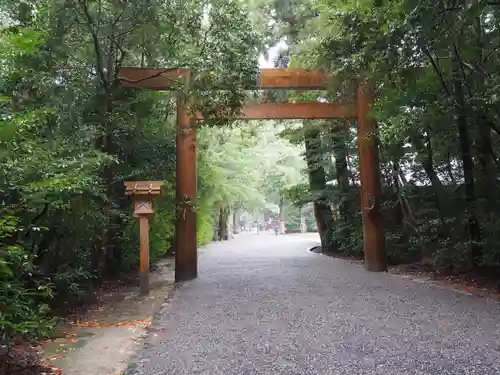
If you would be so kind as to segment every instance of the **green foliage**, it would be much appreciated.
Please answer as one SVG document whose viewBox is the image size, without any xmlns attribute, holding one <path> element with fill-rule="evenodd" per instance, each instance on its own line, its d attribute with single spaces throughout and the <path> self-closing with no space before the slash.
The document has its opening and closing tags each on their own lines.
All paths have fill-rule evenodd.
<svg viewBox="0 0 500 375">
<path fill-rule="evenodd" d="M 15 235 L 21 228 L 16 217 L 4 215 L 0 220 L 0 337 L 2 344 L 8 338 L 17 334 L 21 334 L 29 337 L 46 336 L 52 327 L 52 322 L 48 317 L 49 307 L 48 303 L 53 296 L 52 283 L 46 279 L 37 279 L 35 274 L 38 270 L 34 262 L 35 256 L 14 241 Z"/>
<path fill-rule="evenodd" d="M 499 269 L 499 177 L 497 149 L 500 144 L 498 6 L 481 0 L 451 8 L 432 1 L 276 0 L 191 0 L 170 2 L 91 0 L 56 2 L 45 0 L 34 2 L 8 0 L 0 5 L 3 25 L 0 31 L 0 246 L 0 331 L 3 336 L 44 334 L 50 325 L 49 310 L 57 304 L 80 302 L 91 288 L 114 272 L 137 270 L 138 256 L 137 220 L 131 216 L 131 201 L 123 195 L 123 180 L 164 180 L 163 196 L 155 200 L 156 214 L 152 220 L 151 257 L 153 262 L 172 249 L 177 202 L 175 195 L 175 98 L 171 93 L 121 88 L 117 71 L 124 66 L 156 66 L 189 68 L 197 74 L 172 83 L 181 95 L 195 99 L 196 109 L 215 118 L 199 126 L 198 161 L 198 244 L 205 244 L 213 238 L 215 226 L 221 230 L 231 211 L 285 216 L 291 231 L 300 226 L 300 206 L 309 228 L 315 225 L 310 201 L 324 203 L 337 250 L 359 256 L 362 250 L 358 163 L 355 123 L 330 121 L 246 123 L 223 121 L 221 115 L 234 113 L 248 96 L 241 87 L 257 82 L 257 56 L 279 41 L 287 41 L 273 61 L 278 66 L 321 67 L 336 77 L 326 92 L 283 95 L 272 91 L 267 100 L 313 100 L 321 95 L 325 100 L 354 99 L 354 80 L 360 78 L 370 80 L 378 95 L 372 114 L 379 123 L 380 161 L 389 252 L 391 262 L 422 261 L 446 270 Z"/>
<path fill-rule="evenodd" d="M 174 190 L 172 186 L 168 186 L 163 189 L 163 194 L 161 198 L 155 199 L 154 206 L 155 213 L 150 222 L 150 262 L 155 262 L 159 259 L 167 254 L 172 247 L 175 233 L 176 205 L 175 203 Z M 134 228 L 136 234 L 138 228 Z M 133 264 L 136 265 L 137 261 Z"/>
<path fill-rule="evenodd" d="M 293 204 L 294 206 L 299 207 L 308 203 L 313 200 L 310 190 L 309 184 L 302 183 L 304 184 L 299 184 L 291 186 L 284 190 L 284 194 L 285 198 Z"/>
<path fill-rule="evenodd" d="M 128 2 L 86 0 L 61 2 L 43 1 L 5 1 L 0 6 L 2 27 L 0 32 L 0 197 L 2 204 L 0 211 L 0 254 L 0 334 L 10 336 L 15 333 L 42 334 L 51 307 L 82 302 L 91 288 L 113 273 L 138 270 L 138 238 L 137 221 L 131 214 L 131 201 L 123 195 L 123 180 L 165 180 L 163 195 L 154 201 L 156 213 L 152 220 L 151 241 L 151 262 L 156 260 L 171 250 L 174 233 L 175 203 L 175 110 L 173 94 L 121 88 L 117 75 L 121 66 L 150 66 L 183 67 L 211 74 L 202 74 L 189 81 L 175 83 L 184 94 L 197 98 L 203 112 L 214 111 L 215 105 L 223 104 L 235 111 L 244 97 L 242 84 L 255 80 L 256 65 L 255 34 L 238 1 L 211 1 L 154 2 L 143 0 Z M 209 240 L 208 232 L 213 216 L 209 208 L 205 225 L 200 225 L 202 242 Z M 211 195 L 203 195 L 199 205 L 211 207 Z M 221 75 L 226 86 L 218 92 Z M 227 191 L 224 196 L 231 196 L 235 191 Z"/>
<path fill-rule="evenodd" d="M 214 234 L 215 221 L 215 217 L 216 213 L 213 207 L 209 206 L 208 207 L 204 207 L 197 211 L 197 228 L 198 232 L 197 237 L 197 243 L 200 245 L 204 245 L 212 241 Z"/>
<path fill-rule="evenodd" d="M 317 0 L 298 3 L 290 0 L 247 1 L 248 6 L 269 9 L 255 23 L 262 31 L 273 17 L 278 24 L 274 31 L 274 40 L 286 38 L 289 50 L 283 53 L 294 66 L 323 68 L 333 75 L 326 99 L 333 100 L 355 100 L 355 82 L 360 79 L 369 81 L 377 94 L 373 115 L 379 123 L 381 176 L 384 198 L 384 212 L 387 225 L 387 241 L 390 260 L 394 262 L 424 261 L 439 269 L 457 272 L 472 270 L 498 270 L 498 228 L 499 175 L 497 150 L 499 145 L 498 68 L 499 7 L 489 1 L 458 2 L 451 7 L 446 2 L 424 1 L 389 1 Z M 351 253 L 359 246 L 360 231 L 359 198 L 352 197 L 349 189 L 356 188 L 359 180 L 354 123 L 347 130 L 321 128 L 324 147 L 322 154 L 333 159 L 332 168 L 325 165 L 329 181 L 335 181 L 338 188 L 328 192 L 330 204 L 339 211 L 335 233 L 341 250 Z M 295 131 L 286 135 L 300 142 L 305 132 Z M 344 140 L 331 136 L 334 130 L 341 133 Z"/>
<path fill-rule="evenodd" d="M 225 223 L 229 211 L 235 211 L 254 213 L 263 212 L 268 204 L 279 205 L 281 198 L 288 187 L 302 180 L 304 165 L 299 148 L 282 139 L 278 135 L 283 126 L 274 122 L 259 124 L 248 122 L 239 122 L 230 128 L 205 128 L 200 131 L 198 138 L 198 188 L 200 205 L 198 211 L 198 242 L 203 243 L 212 239 L 215 227 L 221 230 L 220 215 L 222 210 Z"/>
</svg>

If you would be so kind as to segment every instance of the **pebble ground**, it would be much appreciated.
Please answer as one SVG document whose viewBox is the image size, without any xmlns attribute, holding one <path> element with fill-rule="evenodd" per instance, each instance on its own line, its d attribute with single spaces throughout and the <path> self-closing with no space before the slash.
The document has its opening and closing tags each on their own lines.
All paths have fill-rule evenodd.
<svg viewBox="0 0 500 375">
<path fill-rule="evenodd" d="M 276 237 L 270 233 L 251 234 L 245 233 L 228 242 L 215 244 L 200 249 L 199 278 L 181 285 L 158 316 L 144 346 L 126 372 L 127 375 L 251 375 L 319 374 L 382 375 L 493 375 L 500 374 L 500 305 L 486 299 L 460 294 L 438 286 L 422 284 L 395 275 L 367 272 L 360 266 L 307 251 L 317 243 L 311 236 L 292 235 Z"/>
</svg>

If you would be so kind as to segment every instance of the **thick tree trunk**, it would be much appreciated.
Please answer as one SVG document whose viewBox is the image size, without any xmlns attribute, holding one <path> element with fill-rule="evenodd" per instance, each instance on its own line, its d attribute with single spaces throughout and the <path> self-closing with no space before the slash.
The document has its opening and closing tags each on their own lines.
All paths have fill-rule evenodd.
<svg viewBox="0 0 500 375">
<path fill-rule="evenodd" d="M 233 226 L 232 231 L 233 229 L 233 234 L 237 234 L 238 233 L 238 229 L 240 224 L 239 223 L 239 215 L 238 210 L 235 210 L 233 213 Z"/>
<path fill-rule="evenodd" d="M 219 238 L 221 241 L 225 241 L 229 239 L 228 221 L 229 211 L 225 208 L 221 207 L 219 211 Z"/>
<path fill-rule="evenodd" d="M 465 190 L 467 205 L 468 232 L 472 243 L 471 250 L 471 262 L 473 267 L 477 266 L 480 260 L 482 253 L 482 249 L 480 243 L 481 239 L 480 226 L 476 214 L 476 197 L 474 175 L 474 165 L 471 146 L 471 141 L 468 127 L 467 112 L 463 89 L 463 85 L 461 81 L 460 62 L 457 55 L 454 59 L 453 78 L 453 84 L 455 101 L 457 109 L 457 115 L 456 120 L 459 136 L 459 143 L 461 152 L 464 178 Z"/>
<path fill-rule="evenodd" d="M 332 237 L 333 231 L 332 212 L 330 207 L 324 198 L 324 192 L 326 188 L 326 177 L 324 169 L 319 162 L 319 158 L 320 154 L 319 150 L 321 142 L 319 130 L 311 128 L 306 131 L 305 136 L 306 158 L 308 169 L 310 187 L 314 197 L 314 210 L 317 227 L 321 241 L 321 246 L 326 250 L 332 251 L 335 248 Z"/>
<path fill-rule="evenodd" d="M 305 208 L 302 206 L 301 205 L 299 209 L 300 215 L 300 232 L 302 233 L 306 233 L 307 231 L 307 227 L 303 210 Z"/>
<path fill-rule="evenodd" d="M 350 182 L 352 177 L 348 167 L 348 150 L 346 146 L 347 128 L 342 128 L 342 130 L 331 130 L 335 132 L 333 139 L 333 149 L 335 160 L 335 169 L 338 186 L 341 195 L 339 207 L 339 216 L 337 222 L 337 226 L 355 228 L 353 212 L 355 212 L 351 199 L 350 188 Z M 342 237 L 337 239 L 336 239 L 339 247 L 343 247 L 343 240 L 347 240 L 347 238 Z"/>
<path fill-rule="evenodd" d="M 495 154 L 492 137 L 492 129 L 495 125 L 485 107 L 475 112 L 475 117 L 479 131 L 477 137 L 478 164 L 477 185 L 478 189 L 477 193 L 479 200 L 478 208 L 485 223 L 490 223 L 492 218 L 496 215 L 496 207 L 490 203 L 498 200 L 498 189 L 492 188 L 495 184 L 498 170 L 498 161 Z M 477 52 L 476 61 L 482 61 L 484 57 L 483 28 L 481 17 L 477 16 L 474 23 L 474 30 Z M 485 88 L 487 84 L 486 77 L 482 74 L 478 77 L 472 75 L 476 88 L 477 92 L 485 92 Z M 467 7 L 471 7 L 478 2 L 475 0 L 467 0 Z"/>
</svg>

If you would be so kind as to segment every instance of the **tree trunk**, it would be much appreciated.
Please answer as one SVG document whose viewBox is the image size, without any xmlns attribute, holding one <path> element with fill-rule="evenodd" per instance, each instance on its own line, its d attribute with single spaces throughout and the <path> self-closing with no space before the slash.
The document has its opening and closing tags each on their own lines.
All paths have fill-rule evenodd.
<svg viewBox="0 0 500 375">
<path fill-rule="evenodd" d="M 493 147 L 492 134 L 492 129 L 495 125 L 488 113 L 488 109 L 482 108 L 475 113 L 475 116 L 479 133 L 477 139 L 478 162 L 479 170 L 477 182 L 479 202 L 478 208 L 485 223 L 490 223 L 492 218 L 496 214 L 495 206 L 490 202 L 496 202 L 498 197 L 498 189 L 494 188 L 496 181 L 498 161 Z M 484 32 L 481 17 L 477 16 L 474 23 L 474 30 L 477 52 L 476 61 L 483 61 L 484 55 L 483 51 L 484 47 L 483 38 Z M 485 92 L 485 88 L 487 83 L 484 74 L 480 74 L 478 78 L 472 74 L 477 92 Z M 477 3 L 477 0 L 466 0 L 467 7 L 471 7 Z"/>
<path fill-rule="evenodd" d="M 228 210 L 223 207 L 221 207 L 219 211 L 219 240 L 224 241 L 225 241 L 229 239 L 228 223 Z"/>
<path fill-rule="evenodd" d="M 465 102 L 463 87 L 461 80 L 460 62 L 459 58 L 456 54 L 453 60 L 453 83 L 455 102 L 457 109 L 457 115 L 456 120 L 459 136 L 459 142 L 462 160 L 466 199 L 467 205 L 468 232 L 472 243 L 471 250 L 471 265 L 476 268 L 482 255 L 482 249 L 480 243 L 481 239 L 480 226 L 476 214 L 476 199 L 474 175 L 474 165 L 471 147 L 471 142 L 467 121 L 467 110 Z"/>
<path fill-rule="evenodd" d="M 351 198 L 350 189 L 350 181 L 352 178 L 348 165 L 348 150 L 346 146 L 347 136 L 347 128 L 342 128 L 342 130 L 331 130 L 335 132 L 333 139 L 333 151 L 335 159 L 335 169 L 338 188 L 340 192 L 339 215 L 337 222 L 337 227 L 355 228 L 355 220 L 353 214 L 355 211 Z M 344 236 L 341 236 L 335 240 L 340 248 L 344 247 L 345 241 L 349 239 Z"/>
<path fill-rule="evenodd" d="M 233 234 L 237 234 L 238 233 L 238 229 L 240 225 L 239 222 L 239 214 L 237 209 L 235 209 L 233 213 Z"/>
<path fill-rule="evenodd" d="M 431 143 L 430 138 L 427 134 L 427 144 L 423 141 L 420 134 L 414 132 L 410 135 L 410 139 L 416 149 L 421 160 L 422 167 L 430 181 L 432 186 L 437 207 L 442 226 L 446 228 L 446 223 L 445 219 L 447 211 L 445 208 L 446 206 L 446 199 L 443 185 L 434 167 L 434 160 L 432 144 Z"/>
<path fill-rule="evenodd" d="M 319 130 L 312 128 L 306 129 L 305 137 L 306 159 L 308 170 L 310 187 L 314 198 L 314 212 L 318 230 L 321 241 L 321 245 L 325 250 L 332 251 L 335 247 L 333 243 L 333 231 L 332 212 L 330 207 L 325 200 L 324 193 L 326 189 L 326 178 L 323 166 L 319 163 L 320 151 L 320 134 Z M 310 126 L 308 123 L 306 126 Z"/>
<path fill-rule="evenodd" d="M 306 233 L 307 231 L 307 227 L 303 210 L 305 208 L 302 206 L 301 205 L 299 209 L 300 215 L 300 232 L 302 233 Z"/>
</svg>

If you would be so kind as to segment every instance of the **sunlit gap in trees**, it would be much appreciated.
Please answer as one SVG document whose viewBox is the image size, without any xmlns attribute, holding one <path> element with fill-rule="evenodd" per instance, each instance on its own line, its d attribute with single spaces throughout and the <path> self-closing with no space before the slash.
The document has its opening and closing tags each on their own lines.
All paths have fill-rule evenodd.
<svg viewBox="0 0 500 375">
<path fill-rule="evenodd" d="M 301 222 L 301 213 L 309 217 L 308 222 L 313 222 L 312 210 L 307 202 L 300 204 L 289 195 L 300 186 L 306 186 L 308 179 L 304 148 L 301 133 L 303 129 L 302 121 L 292 120 L 275 121 L 271 120 L 254 120 L 250 121 L 237 121 L 231 128 L 217 127 L 200 129 L 198 141 L 199 147 L 210 152 L 199 153 L 198 162 L 199 190 L 205 194 L 210 194 L 210 199 L 226 214 L 229 209 L 241 219 L 250 223 L 277 220 L 281 216 L 285 219 L 288 227 L 298 230 Z M 211 187 L 204 186 L 206 180 L 211 182 Z M 204 197 L 200 201 L 210 201 Z"/>
</svg>

